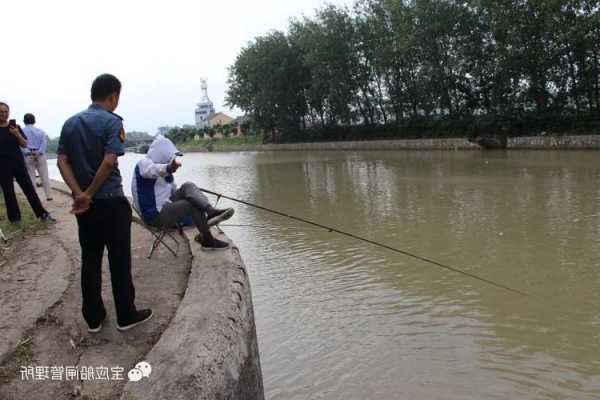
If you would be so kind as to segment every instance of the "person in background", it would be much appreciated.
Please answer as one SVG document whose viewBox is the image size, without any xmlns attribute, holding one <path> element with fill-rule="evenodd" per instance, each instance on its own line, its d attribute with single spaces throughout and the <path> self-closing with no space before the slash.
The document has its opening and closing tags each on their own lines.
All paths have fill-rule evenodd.
<svg viewBox="0 0 600 400">
<path fill-rule="evenodd" d="M 47 146 L 51 144 L 51 140 L 49 136 L 46 133 L 45 138 Z M 36 186 L 39 187 L 43 186 L 42 185 L 40 182 L 36 182 Z"/>
<path fill-rule="evenodd" d="M 195 240 L 201 244 L 203 250 L 214 250 L 225 249 L 229 247 L 228 243 L 214 238 L 208 227 L 230 218 L 234 213 L 234 208 L 217 209 L 212 206 L 206 197 L 194 183 L 186 182 L 178 189 L 173 175 L 181 165 L 175 158 L 181 154 L 170 140 L 159 134 L 151 145 L 145 157 L 137 163 L 132 181 L 132 192 L 135 206 L 146 224 L 160 228 L 171 228 L 190 216 L 199 233 Z"/>
<path fill-rule="evenodd" d="M 25 157 L 25 161 L 31 181 L 35 186 L 36 180 L 36 170 L 40 176 L 46 197 L 47 201 L 52 201 L 52 197 L 48 173 L 48 169 L 46 156 L 46 152 L 48 141 L 46 133 L 42 130 L 35 126 L 36 120 L 34 114 L 28 113 L 24 115 L 24 125 L 23 132 L 27 139 L 27 147 L 22 149 Z"/>
<path fill-rule="evenodd" d="M 85 110 L 71 117 L 65 122 L 60 135 L 58 151 L 58 167 L 65 182 L 71 189 L 74 201 L 71 212 L 76 215 L 81 252 L 81 270 L 82 312 L 90 333 L 100 333 L 107 314 L 102 298 L 102 261 L 105 246 L 107 250 L 112 288 L 117 317 L 117 329 L 123 332 L 151 319 L 153 313 L 151 309 L 137 309 L 135 305 L 135 292 L 131 270 L 131 234 L 132 212 L 129 202 L 124 194 L 117 158 L 124 154 L 124 131 L 121 117 L 113 113 L 118 106 L 121 90 L 121 83 L 114 75 L 102 74 L 94 80 L 91 89 L 92 104 Z"/>
<path fill-rule="evenodd" d="M 27 148 L 27 139 L 20 127 L 16 124 L 15 120 L 9 120 L 10 109 L 7 103 L 0 102 L 0 184 L 4 196 L 8 219 L 12 223 L 16 224 L 21 222 L 21 215 L 14 189 L 14 182 L 15 178 L 21 188 L 36 216 L 43 221 L 48 222 L 54 222 L 56 221 L 43 206 L 36 192 L 27 170 L 21 148 Z"/>
</svg>

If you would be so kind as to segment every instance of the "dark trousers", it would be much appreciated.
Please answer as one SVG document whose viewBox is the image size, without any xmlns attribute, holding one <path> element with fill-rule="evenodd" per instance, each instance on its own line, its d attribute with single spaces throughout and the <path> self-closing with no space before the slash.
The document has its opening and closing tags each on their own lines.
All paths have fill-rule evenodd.
<svg viewBox="0 0 600 400">
<path fill-rule="evenodd" d="M 171 202 L 164 204 L 159 214 L 150 224 L 160 228 L 166 228 L 174 226 L 185 218 L 191 216 L 194 224 L 204 239 L 212 240 L 212 235 L 208 226 L 206 212 L 212 208 L 211 204 L 204 194 L 195 184 L 186 181 L 170 198 Z"/>
<path fill-rule="evenodd" d="M 105 246 L 107 250 L 113 294 L 118 322 L 122 325 L 127 324 L 131 319 L 135 310 L 135 289 L 132 281 L 131 268 L 131 233 L 132 211 L 127 199 L 122 196 L 108 199 L 94 200 L 86 212 L 77 216 L 79 231 L 79 238 L 81 249 L 81 281 L 83 305 L 82 310 L 84 318 L 89 326 L 95 327 L 107 316 L 101 294 L 102 282 L 102 259 Z"/>
<path fill-rule="evenodd" d="M 37 194 L 27 171 L 25 163 L 22 157 L 10 157 L 0 156 L 0 185 L 2 189 L 6 205 L 7 215 L 10 222 L 16 222 L 21 219 L 21 215 L 14 188 L 14 182 L 15 178 L 21 188 L 34 212 L 38 218 L 46 213 Z"/>
</svg>

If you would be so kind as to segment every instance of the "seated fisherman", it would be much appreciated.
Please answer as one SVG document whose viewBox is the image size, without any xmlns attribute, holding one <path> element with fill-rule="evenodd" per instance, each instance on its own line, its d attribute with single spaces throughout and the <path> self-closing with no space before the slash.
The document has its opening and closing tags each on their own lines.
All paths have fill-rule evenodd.
<svg viewBox="0 0 600 400">
<path fill-rule="evenodd" d="M 159 134 L 151 145 L 145 158 L 137 163 L 132 181 L 132 192 L 135 206 L 140 212 L 145 223 L 160 228 L 170 228 L 175 226 L 180 222 L 191 216 L 194 224 L 200 233 L 195 239 L 201 243 L 203 249 L 211 250 L 228 248 L 229 244 L 213 237 L 208 227 L 230 218 L 234 213 L 233 208 L 217 209 L 212 206 L 206 197 L 194 183 L 187 182 L 177 189 L 173 175 L 181 165 L 175 158 L 181 154 L 170 140 Z"/>
</svg>

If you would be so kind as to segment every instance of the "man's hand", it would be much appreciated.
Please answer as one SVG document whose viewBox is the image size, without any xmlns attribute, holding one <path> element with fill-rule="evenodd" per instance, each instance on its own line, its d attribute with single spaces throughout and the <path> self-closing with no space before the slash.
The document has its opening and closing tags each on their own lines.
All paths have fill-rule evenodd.
<svg viewBox="0 0 600 400">
<path fill-rule="evenodd" d="M 77 195 L 73 196 L 74 200 L 71 212 L 73 214 L 79 214 L 83 213 L 89 209 L 91 201 L 91 197 L 87 192 L 82 192 Z"/>
<path fill-rule="evenodd" d="M 13 135 L 16 139 L 18 143 L 21 148 L 26 148 L 27 146 L 27 140 L 21 133 L 20 127 L 17 125 L 9 125 L 9 133 Z"/>
<path fill-rule="evenodd" d="M 9 132 L 14 136 L 18 138 L 19 137 L 21 137 L 20 132 L 18 127 L 16 126 L 11 125 L 10 127 L 9 125 Z"/>
<path fill-rule="evenodd" d="M 174 159 L 173 159 L 169 167 L 170 172 L 172 173 L 176 172 L 176 171 L 182 164 L 176 161 L 178 160 Z"/>
</svg>

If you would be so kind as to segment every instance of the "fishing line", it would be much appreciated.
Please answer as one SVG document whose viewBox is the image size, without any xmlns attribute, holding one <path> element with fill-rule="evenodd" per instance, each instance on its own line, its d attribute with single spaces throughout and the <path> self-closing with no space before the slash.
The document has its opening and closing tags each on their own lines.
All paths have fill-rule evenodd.
<svg viewBox="0 0 600 400">
<path fill-rule="evenodd" d="M 248 227 L 255 228 L 274 229 L 272 230 L 279 229 L 291 229 L 298 228 L 295 226 L 279 226 L 275 227 L 271 225 L 246 224 L 219 224 L 219 227 Z M 307 227 L 310 229 L 319 229 L 321 228 L 315 227 Z"/>
<path fill-rule="evenodd" d="M 530 297 L 527 293 L 504 285 L 479 276 L 439 262 L 399 249 L 347 232 L 298 217 L 265 207 L 208 190 L 204 189 L 199 189 L 204 192 L 218 197 L 216 203 L 222 198 L 236 202 L 265 211 L 318 227 L 328 231 L 337 233 L 395 252 L 399 253 L 418 260 L 458 273 L 483 282 L 501 289 L 507 290 L 525 297 Z"/>
</svg>

